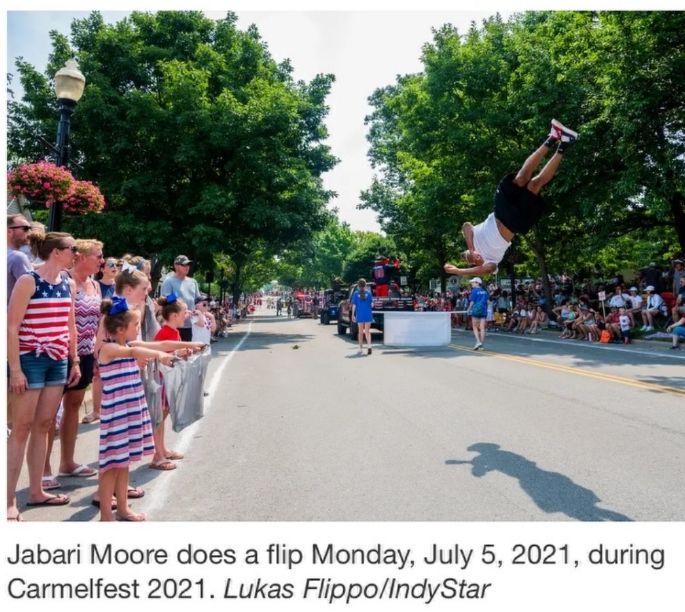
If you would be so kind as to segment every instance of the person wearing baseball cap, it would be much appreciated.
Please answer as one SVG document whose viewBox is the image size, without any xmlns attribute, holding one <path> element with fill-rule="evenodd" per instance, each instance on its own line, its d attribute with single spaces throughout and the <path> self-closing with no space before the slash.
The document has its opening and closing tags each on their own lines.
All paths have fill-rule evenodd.
<svg viewBox="0 0 685 612">
<path fill-rule="evenodd" d="M 654 318 L 660 315 L 665 308 L 665 304 L 663 299 L 659 294 L 655 292 L 655 287 L 652 285 L 648 285 L 645 289 L 648 295 L 645 307 L 642 311 L 642 317 L 645 324 L 639 329 L 642 331 L 654 331 Z"/>
<path fill-rule="evenodd" d="M 631 314 L 636 325 L 637 323 L 637 317 L 641 316 L 643 304 L 643 299 L 636 286 L 631 286 L 629 290 L 629 306 L 627 303 L 626 308 L 630 315 Z"/>
<path fill-rule="evenodd" d="M 160 294 L 165 297 L 173 293 L 182 298 L 189 307 L 187 317 L 179 331 L 182 341 L 188 342 L 192 341 L 192 323 L 191 316 L 192 308 L 198 298 L 201 294 L 198 284 L 196 280 L 188 276 L 189 268 L 192 262 L 186 255 L 180 254 L 174 260 L 174 272 L 168 275 L 162 284 Z"/>
<path fill-rule="evenodd" d="M 478 277 L 473 277 L 470 282 L 472 288 L 469 297 L 469 305 L 467 309 L 467 315 L 471 315 L 472 327 L 476 339 L 476 343 L 473 348 L 477 350 L 482 348 L 485 338 L 487 310 L 487 305 L 489 296 L 487 291 L 482 288 L 482 279 Z"/>
</svg>

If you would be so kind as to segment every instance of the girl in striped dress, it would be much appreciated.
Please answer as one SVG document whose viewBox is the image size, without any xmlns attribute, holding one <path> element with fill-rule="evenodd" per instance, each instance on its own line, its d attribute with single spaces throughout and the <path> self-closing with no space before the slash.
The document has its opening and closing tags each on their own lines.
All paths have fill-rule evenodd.
<svg viewBox="0 0 685 612">
<path fill-rule="evenodd" d="M 142 385 L 139 367 L 136 360 L 156 359 L 167 365 L 171 365 L 174 359 L 172 355 L 145 347 L 147 343 L 136 340 L 140 323 L 140 316 L 137 310 L 129 310 L 126 299 L 115 296 L 102 301 L 103 324 L 110 341 L 103 344 L 99 350 L 98 359 L 99 370 L 102 382 L 102 396 L 99 459 L 99 499 L 109 500 L 114 493 L 117 503 L 116 519 L 128 521 L 145 521 L 145 514 L 133 512 L 128 503 L 127 493 L 130 463 L 154 453 L 151 423 Z M 111 521 L 115 518 L 111 504 L 100 504 L 101 521 Z"/>
</svg>

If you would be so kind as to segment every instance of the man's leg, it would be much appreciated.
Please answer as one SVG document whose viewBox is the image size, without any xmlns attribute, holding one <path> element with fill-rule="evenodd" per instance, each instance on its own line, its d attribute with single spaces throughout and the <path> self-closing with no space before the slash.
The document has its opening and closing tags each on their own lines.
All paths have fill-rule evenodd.
<svg viewBox="0 0 685 612">
<path fill-rule="evenodd" d="M 565 150 L 574 143 L 578 136 L 576 132 L 567 128 L 557 121 L 553 120 L 548 138 L 535 152 L 528 157 L 514 179 L 515 183 L 521 187 L 525 187 L 536 194 L 551 180 L 558 168 Z M 558 145 L 554 155 L 537 176 L 533 177 L 533 173 L 554 145 Z"/>
</svg>

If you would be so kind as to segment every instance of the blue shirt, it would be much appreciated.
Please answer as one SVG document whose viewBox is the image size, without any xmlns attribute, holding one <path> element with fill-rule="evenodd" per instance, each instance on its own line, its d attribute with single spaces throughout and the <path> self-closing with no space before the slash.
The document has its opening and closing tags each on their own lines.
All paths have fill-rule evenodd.
<svg viewBox="0 0 685 612">
<path fill-rule="evenodd" d="M 362 301 L 359 290 L 355 290 L 352 297 L 351 302 L 355 306 L 356 318 L 357 323 L 373 322 L 372 306 L 373 302 L 373 298 L 370 290 L 365 288 L 366 299 Z"/>
<path fill-rule="evenodd" d="M 472 289 L 468 300 L 472 303 L 471 312 L 471 316 L 478 317 L 486 317 L 487 313 L 488 292 L 478 285 Z"/>
</svg>

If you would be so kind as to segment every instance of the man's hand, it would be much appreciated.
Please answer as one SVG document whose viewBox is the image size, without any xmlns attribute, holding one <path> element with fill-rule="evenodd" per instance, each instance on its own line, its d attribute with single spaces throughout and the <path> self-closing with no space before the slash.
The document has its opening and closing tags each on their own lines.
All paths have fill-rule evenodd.
<svg viewBox="0 0 685 612">
<path fill-rule="evenodd" d="M 444 266 L 444 270 L 447 274 L 461 276 L 462 274 L 462 270 L 454 265 L 447 262 Z"/>
</svg>

